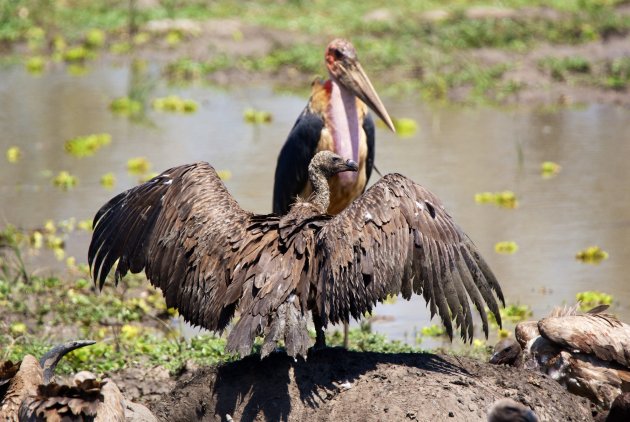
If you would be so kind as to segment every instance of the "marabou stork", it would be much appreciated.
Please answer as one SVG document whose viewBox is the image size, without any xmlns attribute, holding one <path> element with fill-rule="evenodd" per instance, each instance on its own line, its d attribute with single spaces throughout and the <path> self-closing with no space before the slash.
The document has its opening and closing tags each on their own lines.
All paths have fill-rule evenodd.
<svg viewBox="0 0 630 422">
<path fill-rule="evenodd" d="M 588 398 L 595 403 L 605 408 L 609 408 L 614 399 L 622 392 L 630 390 L 630 326 L 620 321 L 612 315 L 604 313 L 608 306 L 599 306 L 585 313 L 578 313 L 576 307 L 555 309 L 549 316 L 537 321 L 527 321 L 519 323 L 515 328 L 516 340 L 505 340 L 497 344 L 490 363 L 507 364 L 538 370 L 549 375 L 573 393 Z"/>
<path fill-rule="evenodd" d="M 227 350 L 245 355 L 250 353 L 256 336 L 264 336 L 263 358 L 283 341 L 288 354 L 305 356 L 310 343 L 307 328 L 308 315 L 311 311 L 317 332 L 316 346 L 325 346 L 323 329 L 329 323 L 347 322 L 350 317 L 358 318 L 389 295 L 401 294 L 408 300 L 413 293 L 424 295 L 432 315 L 439 314 L 451 338 L 454 320 L 464 340 L 472 340 L 473 326 L 469 297 L 479 311 L 486 336 L 488 331 L 486 304 L 500 322 L 496 296 L 503 303 L 503 296 L 498 282 L 470 239 L 454 222 L 434 194 L 400 174 L 387 174 L 337 216 L 326 214 L 330 201 L 329 178 L 342 172 L 359 170 L 357 163 L 326 150 L 315 155 L 309 166 L 309 179 L 314 191 L 309 198 L 295 203 L 287 215 L 257 215 L 243 210 L 231 196 L 213 168 L 207 162 L 173 167 L 143 184 L 118 194 L 96 213 L 88 257 L 94 281 L 102 288 L 111 269 L 118 262 L 115 273 L 116 282 L 128 272 L 137 273 L 144 270 L 151 283 L 162 290 L 167 306 L 176 308 L 186 321 L 213 331 L 224 330 L 238 309 L 240 316 L 228 336 Z"/>
<path fill-rule="evenodd" d="M 368 111 L 368 107 L 374 111 L 393 132 L 394 126 L 385 108 L 358 60 L 355 48 L 349 41 L 342 39 L 335 39 L 328 45 L 325 55 L 325 63 L 330 77 L 327 81 L 317 80 L 313 83 L 311 96 L 306 107 L 298 118 L 279 154 L 275 174 L 273 200 L 273 212 L 279 215 L 287 214 L 298 196 L 305 198 L 311 194 L 312 188 L 308 178 L 308 164 L 317 152 L 327 150 L 334 152 L 346 159 L 351 159 L 359 165 L 358 172 L 342 173 L 330 179 L 330 204 L 326 212 L 333 215 L 340 212 L 364 192 L 374 166 L 375 148 L 375 125 Z"/>
</svg>

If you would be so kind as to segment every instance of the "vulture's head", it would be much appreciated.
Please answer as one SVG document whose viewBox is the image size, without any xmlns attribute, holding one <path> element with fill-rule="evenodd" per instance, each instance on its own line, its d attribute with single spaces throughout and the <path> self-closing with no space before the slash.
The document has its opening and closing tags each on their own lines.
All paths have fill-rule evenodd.
<svg viewBox="0 0 630 422">
<path fill-rule="evenodd" d="M 336 39 L 331 41 L 326 50 L 325 57 L 326 64 L 330 77 L 338 84 L 359 98 L 382 119 L 385 124 L 395 133 L 395 129 L 393 123 L 379 97 L 359 62 L 357 56 L 356 50 L 350 41 L 343 39 Z"/>
<path fill-rule="evenodd" d="M 511 399 L 507 398 L 496 402 L 490 410 L 488 414 L 488 422 L 538 422 L 539 420 L 535 413 L 527 407 Z"/>
<path fill-rule="evenodd" d="M 522 351 L 521 347 L 517 341 L 513 339 L 506 339 L 497 343 L 494 348 L 494 352 L 489 361 L 489 363 L 494 364 L 499 364 L 514 365 L 519 357 Z"/>
<path fill-rule="evenodd" d="M 314 174 L 320 174 L 327 178 L 327 179 L 339 173 L 348 171 L 357 172 L 359 167 L 355 161 L 348 159 L 344 159 L 338 155 L 330 151 L 321 151 L 313 157 L 309 165 L 309 173 Z"/>
</svg>

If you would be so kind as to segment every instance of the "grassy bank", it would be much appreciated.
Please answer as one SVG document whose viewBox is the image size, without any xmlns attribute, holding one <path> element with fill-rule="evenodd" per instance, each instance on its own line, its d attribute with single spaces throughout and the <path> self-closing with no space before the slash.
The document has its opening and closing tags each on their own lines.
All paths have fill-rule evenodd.
<svg viewBox="0 0 630 422">
<path fill-rule="evenodd" d="M 334 37 L 347 37 L 353 41 L 379 86 L 389 94 L 419 92 L 426 100 L 500 103 L 527 87 L 529 78 L 513 74 L 522 67 L 530 52 L 540 46 L 578 46 L 627 36 L 630 31 L 630 15 L 623 1 L 559 0 L 548 2 L 509 0 L 500 2 L 395 0 L 384 7 L 378 2 L 298 1 L 213 2 L 167 0 L 144 3 L 142 7 L 135 1 L 92 2 L 85 0 L 56 1 L 52 0 L 2 1 L 0 9 L 0 42 L 7 54 L 17 53 L 25 58 L 27 67 L 34 72 L 43 71 L 50 60 L 84 63 L 102 54 L 127 55 L 140 50 L 169 51 L 163 74 L 177 82 L 209 78 L 218 71 L 238 71 L 253 74 L 279 75 L 277 82 L 290 84 L 290 75 L 297 73 L 307 77 L 323 72 L 322 59 L 323 46 Z M 531 70 L 544 76 L 550 84 L 563 83 L 612 90 L 625 90 L 630 80 L 627 57 L 588 58 L 569 52 L 556 54 L 551 52 L 530 64 Z M 154 26 L 149 23 L 164 19 L 186 19 L 190 21 Z M 214 42 L 222 28 L 229 28 L 223 47 Z M 257 49 L 246 46 L 261 39 L 268 40 L 267 46 Z M 586 61 L 577 71 L 567 62 Z M 487 54 L 489 49 L 499 53 Z"/>
</svg>

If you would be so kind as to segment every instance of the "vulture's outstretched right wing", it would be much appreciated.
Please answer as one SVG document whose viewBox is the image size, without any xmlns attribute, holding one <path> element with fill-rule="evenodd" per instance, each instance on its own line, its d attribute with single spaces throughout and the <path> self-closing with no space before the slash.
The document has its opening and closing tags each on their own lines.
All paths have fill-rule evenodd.
<svg viewBox="0 0 630 422">
<path fill-rule="evenodd" d="M 493 293 L 504 303 L 503 295 L 497 280 L 470 239 L 454 222 L 437 197 L 421 186 L 399 174 L 388 174 L 323 227 L 317 238 L 317 252 L 312 270 L 319 284 L 317 290 L 317 310 L 325 324 L 349 319 L 351 314 L 355 319 L 370 311 L 376 302 L 384 300 L 387 296 L 400 294 L 408 300 L 412 293 L 422 294 L 429 305 L 431 316 L 439 312 L 448 334 L 452 337 L 452 318 L 461 329 L 462 339 L 472 339 L 473 331 L 472 317 L 468 297 L 472 300 L 481 316 L 484 330 L 487 337 L 488 327 L 484 301 L 500 323 L 499 307 Z"/>
<path fill-rule="evenodd" d="M 232 271 L 239 262 L 238 252 L 243 242 L 251 241 L 256 236 L 246 231 L 252 214 L 243 210 L 228 192 L 213 168 L 209 164 L 201 162 L 172 168 L 145 183 L 117 195 L 100 209 L 94 219 L 94 231 L 88 254 L 89 263 L 95 280 L 101 289 L 114 263 L 118 260 L 115 276 L 116 282 L 129 271 L 136 274 L 144 269 L 150 282 L 161 289 L 169 307 L 175 307 L 187 321 L 211 330 L 222 330 L 233 316 L 239 296 L 237 294 L 228 304 L 226 297 L 228 288 L 232 282 Z"/>
</svg>

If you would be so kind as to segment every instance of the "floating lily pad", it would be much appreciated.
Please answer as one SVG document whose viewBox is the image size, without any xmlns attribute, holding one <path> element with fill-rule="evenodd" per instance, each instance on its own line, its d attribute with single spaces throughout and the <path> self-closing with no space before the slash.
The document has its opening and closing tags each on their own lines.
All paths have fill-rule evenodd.
<svg viewBox="0 0 630 422">
<path fill-rule="evenodd" d="M 503 191 L 501 192 L 484 192 L 475 194 L 475 202 L 481 204 L 492 203 L 504 208 L 508 208 L 513 209 L 518 206 L 518 201 L 514 192 L 510 191 Z"/>
<path fill-rule="evenodd" d="M 85 39 L 85 44 L 88 48 L 93 49 L 101 48 L 105 43 L 106 36 L 104 32 L 99 29 L 92 29 L 87 32 Z"/>
<path fill-rule="evenodd" d="M 28 58 L 25 64 L 26 69 L 29 73 L 34 74 L 39 74 L 43 72 L 46 62 L 44 58 L 40 56 L 35 56 Z"/>
<path fill-rule="evenodd" d="M 410 118 L 393 118 L 392 121 L 396 130 L 397 135 L 402 138 L 407 138 L 412 136 L 416 133 L 418 129 L 418 125 L 416 121 Z"/>
<path fill-rule="evenodd" d="M 602 250 L 599 246 L 591 246 L 579 251 L 576 255 L 576 259 L 585 263 L 597 264 L 604 260 L 608 259 L 609 255 L 606 251 Z"/>
<path fill-rule="evenodd" d="M 518 246 L 516 242 L 510 241 L 502 241 L 495 244 L 495 252 L 496 252 L 500 254 L 513 254 L 518 251 Z"/>
<path fill-rule="evenodd" d="M 232 176 L 232 172 L 229 170 L 218 170 L 217 173 L 218 177 L 224 181 L 230 180 Z"/>
<path fill-rule="evenodd" d="M 92 134 L 75 138 L 67 141 L 64 146 L 66 152 L 73 156 L 80 158 L 94 155 L 101 147 L 111 144 L 111 134 L 101 133 L 103 134 Z"/>
<path fill-rule="evenodd" d="M 586 291 L 582 292 L 578 292 L 576 295 L 576 299 L 580 304 L 580 310 L 586 311 L 600 305 L 611 305 L 613 301 L 612 295 L 597 291 Z"/>
<path fill-rule="evenodd" d="M 440 325 L 433 324 L 430 326 L 421 328 L 421 332 L 423 336 L 432 337 L 438 337 L 444 335 L 446 332 L 444 327 Z"/>
<path fill-rule="evenodd" d="M 90 52 L 87 48 L 82 46 L 74 47 L 66 50 L 63 54 L 63 58 L 65 62 L 72 63 L 80 63 L 93 57 L 95 55 Z"/>
<path fill-rule="evenodd" d="M 127 160 L 127 169 L 129 173 L 136 175 L 141 175 L 145 174 L 149 171 L 151 167 L 151 163 L 144 157 L 138 157 Z"/>
<path fill-rule="evenodd" d="M 126 96 L 114 99 L 110 104 L 110 110 L 114 113 L 124 115 L 129 115 L 136 114 L 141 112 L 143 108 L 143 104 L 139 101 L 130 98 Z"/>
<path fill-rule="evenodd" d="M 20 148 L 16 146 L 12 146 L 7 149 L 6 154 L 6 158 L 9 163 L 17 163 L 22 157 L 22 152 Z"/>
<path fill-rule="evenodd" d="M 109 172 L 100 177 L 100 185 L 107 189 L 112 189 L 114 186 L 116 182 L 116 178 L 114 174 L 115 173 Z"/>
<path fill-rule="evenodd" d="M 243 113 L 244 121 L 248 123 L 258 124 L 265 123 L 270 123 L 273 119 L 272 113 L 266 111 L 258 110 L 251 108 L 247 108 Z"/>
<path fill-rule="evenodd" d="M 77 178 L 68 172 L 66 171 L 60 171 L 53 179 L 53 185 L 65 191 L 69 190 L 77 185 Z"/>
<path fill-rule="evenodd" d="M 541 175 L 545 178 L 549 178 L 553 177 L 558 174 L 561 170 L 561 166 L 558 164 L 554 162 L 550 161 L 546 161 L 541 164 Z"/>
<path fill-rule="evenodd" d="M 176 112 L 188 113 L 195 112 L 198 107 L 197 103 L 193 100 L 187 99 L 183 99 L 175 95 L 171 95 L 166 97 L 153 100 L 152 105 L 155 110 L 163 111 Z"/>
</svg>

